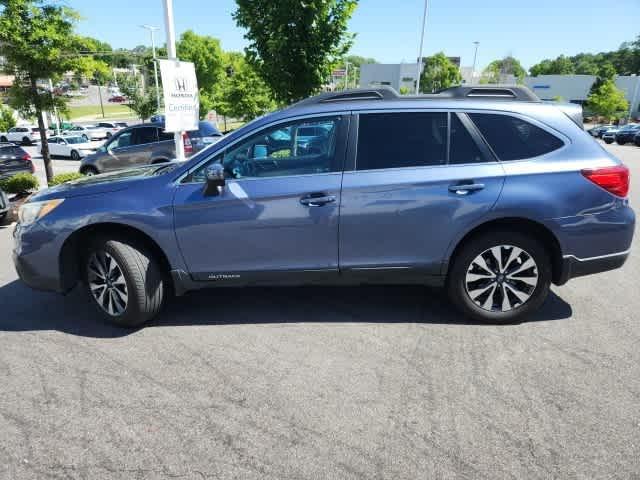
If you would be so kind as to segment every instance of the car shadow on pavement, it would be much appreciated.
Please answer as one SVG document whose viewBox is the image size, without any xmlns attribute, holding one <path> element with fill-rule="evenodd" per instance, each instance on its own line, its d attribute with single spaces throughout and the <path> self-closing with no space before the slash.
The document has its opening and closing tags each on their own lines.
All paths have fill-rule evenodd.
<svg viewBox="0 0 640 480">
<path fill-rule="evenodd" d="M 223 288 L 197 291 L 184 296 L 171 299 L 160 314 L 144 328 L 199 325 L 258 324 L 275 323 L 400 323 L 453 324 L 483 326 L 466 318 L 450 305 L 443 290 L 414 286 L 380 286 L 246 288 Z M 126 336 L 136 331 L 106 324 L 96 311 L 82 288 L 77 288 L 66 296 L 31 290 L 18 280 L 0 287 L 0 332 L 55 330 L 75 335 L 99 338 L 110 338 Z M 543 307 L 526 321 L 533 322 L 567 319 L 572 316 L 572 308 L 552 291 Z"/>
</svg>

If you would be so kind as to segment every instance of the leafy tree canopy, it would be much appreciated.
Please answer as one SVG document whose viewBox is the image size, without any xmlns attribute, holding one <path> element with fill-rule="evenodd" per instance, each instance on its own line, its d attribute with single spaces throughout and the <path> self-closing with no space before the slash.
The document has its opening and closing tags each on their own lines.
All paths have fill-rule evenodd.
<svg viewBox="0 0 640 480">
<path fill-rule="evenodd" d="M 525 70 L 517 59 L 512 56 L 507 56 L 502 59 L 491 62 L 484 71 L 481 78 L 481 83 L 500 83 L 504 82 L 504 77 L 507 76 L 513 75 L 518 83 L 522 82 L 526 74 Z"/>
<path fill-rule="evenodd" d="M 347 34 L 347 23 L 357 5 L 357 0 L 309 0 L 302 2 L 295 0 L 237 0 L 238 7 L 233 16 L 239 26 L 248 29 L 245 38 L 250 42 L 246 50 L 248 60 L 270 87 L 279 101 L 285 103 L 292 102 L 308 96 L 318 90 L 328 77 L 337 59 L 343 56 L 352 44 L 352 37 Z"/>
<path fill-rule="evenodd" d="M 624 92 L 617 88 L 613 80 L 607 78 L 594 92 L 590 94 L 587 100 L 587 105 L 588 109 L 597 115 L 604 117 L 608 120 L 615 116 L 621 116 L 628 110 L 629 104 L 625 97 Z"/>
<path fill-rule="evenodd" d="M 424 65 L 420 80 L 420 93 L 432 93 L 461 83 L 462 78 L 458 67 L 453 63 L 449 59 L 442 51 L 432 56 L 424 58 L 423 66 Z"/>
</svg>

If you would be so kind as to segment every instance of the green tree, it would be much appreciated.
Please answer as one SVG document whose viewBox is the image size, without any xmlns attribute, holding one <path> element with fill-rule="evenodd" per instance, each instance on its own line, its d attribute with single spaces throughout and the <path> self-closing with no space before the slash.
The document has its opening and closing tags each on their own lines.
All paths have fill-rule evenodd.
<svg viewBox="0 0 640 480">
<path fill-rule="evenodd" d="M 157 103 L 155 91 L 148 87 L 144 92 L 136 77 L 130 76 L 119 76 L 119 87 L 121 91 L 127 98 L 127 107 L 130 109 L 143 121 L 150 117 L 157 112 Z"/>
<path fill-rule="evenodd" d="M 64 98 L 55 96 L 47 89 L 40 86 L 39 81 L 57 78 L 69 70 L 76 70 L 80 43 L 74 32 L 74 24 L 78 18 L 77 12 L 69 8 L 40 0 L 0 0 L 0 54 L 5 60 L 5 69 L 15 73 L 16 79 L 10 91 L 10 104 L 27 117 L 36 116 L 41 137 L 46 138 L 43 111 L 53 111 L 54 106 L 63 110 L 67 107 Z M 47 142 L 42 142 L 42 152 L 48 181 L 54 178 Z"/>
<path fill-rule="evenodd" d="M 587 100 L 587 106 L 592 112 L 603 117 L 608 121 L 613 117 L 622 115 L 629 109 L 629 104 L 625 97 L 624 92 L 617 88 L 612 79 L 605 79 L 601 84 L 594 92 L 590 94 Z"/>
<path fill-rule="evenodd" d="M 515 76 L 517 82 L 521 83 L 526 75 L 526 72 L 518 60 L 511 56 L 504 57 L 505 58 L 491 62 L 484 71 L 481 78 L 481 83 L 503 83 L 506 76 Z"/>
<path fill-rule="evenodd" d="M 337 59 L 342 57 L 349 49 L 353 37 L 347 34 L 347 23 L 357 4 L 357 0 L 308 0 L 304 2 L 297 0 L 237 0 L 238 9 L 232 14 L 238 26 L 248 29 L 244 37 L 250 42 L 246 50 L 248 60 L 273 91 L 278 101 L 286 103 L 302 99 L 317 91 L 328 78 Z"/>
<path fill-rule="evenodd" d="M 460 72 L 457 66 L 450 61 L 442 51 L 424 59 L 424 66 L 420 81 L 420 93 L 433 93 L 451 86 L 460 84 L 462 80 Z"/>
<path fill-rule="evenodd" d="M 273 93 L 251 65 L 247 63 L 243 54 L 232 52 L 227 55 L 227 77 L 222 84 L 216 105 L 217 110 L 223 115 L 237 118 L 247 121 L 275 109 L 276 105 L 274 100 Z"/>
<path fill-rule="evenodd" d="M 199 35 L 190 30 L 182 34 L 177 45 L 177 50 L 178 58 L 184 61 L 188 61 L 194 63 L 195 70 L 198 83 L 200 104 L 200 114 L 204 115 L 210 110 L 215 107 L 215 101 L 219 93 L 220 85 L 225 75 L 223 52 L 220 46 L 220 41 L 212 37 Z"/>
<path fill-rule="evenodd" d="M 531 67 L 530 72 L 532 76 L 545 75 L 566 75 L 575 73 L 575 65 L 571 58 L 561 55 L 553 60 L 544 60 L 538 64 Z"/>
<path fill-rule="evenodd" d="M 1 104 L 0 105 L 0 132 L 7 132 L 8 130 L 16 125 L 16 119 L 14 118 L 13 111 L 9 108 Z"/>
</svg>

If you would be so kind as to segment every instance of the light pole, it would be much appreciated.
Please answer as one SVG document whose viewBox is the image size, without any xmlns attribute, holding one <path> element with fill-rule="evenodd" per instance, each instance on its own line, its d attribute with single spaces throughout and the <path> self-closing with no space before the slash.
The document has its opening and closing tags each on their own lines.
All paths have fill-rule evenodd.
<svg viewBox="0 0 640 480">
<path fill-rule="evenodd" d="M 154 73 L 155 84 L 157 105 L 158 114 L 161 108 L 160 101 L 160 95 L 158 77 L 157 65 L 155 45 L 154 32 L 160 28 L 156 26 L 146 25 L 140 25 L 140 27 L 149 30 L 151 38 Z"/>
<path fill-rule="evenodd" d="M 476 64 L 479 44 L 480 42 L 478 41 L 474 41 L 475 48 L 473 64 L 472 71 L 472 82 L 471 80 L 472 86 L 475 82 Z"/>
<path fill-rule="evenodd" d="M 416 96 L 420 91 L 420 79 L 422 68 L 422 58 L 423 46 L 425 30 L 427 16 L 428 6 L 428 0 L 425 0 L 424 4 L 424 8 L 422 24 L 420 41 L 418 54 L 417 67 Z"/>
<path fill-rule="evenodd" d="M 634 94 L 629 108 L 629 113 L 627 123 L 631 123 L 633 107 L 637 105 L 638 97 L 638 93 L 640 85 L 640 78 L 637 74 L 633 74 L 631 78 L 634 78 L 636 82 L 634 90 Z"/>
<path fill-rule="evenodd" d="M 178 61 L 176 50 L 174 22 L 173 7 L 173 0 L 163 0 L 165 17 L 165 25 L 167 41 L 166 40 L 168 59 L 171 60 Z M 182 138 L 183 132 L 174 132 L 174 138 L 176 153 L 176 160 L 181 161 L 185 160 L 184 144 Z"/>
<path fill-rule="evenodd" d="M 345 80 L 343 90 L 344 90 L 348 89 L 349 71 L 349 61 L 345 60 Z"/>
</svg>

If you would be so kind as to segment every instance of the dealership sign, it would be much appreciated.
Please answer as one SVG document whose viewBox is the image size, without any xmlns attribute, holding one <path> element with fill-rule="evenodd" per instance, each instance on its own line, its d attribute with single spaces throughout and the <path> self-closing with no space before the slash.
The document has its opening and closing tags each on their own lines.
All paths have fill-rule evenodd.
<svg viewBox="0 0 640 480">
<path fill-rule="evenodd" d="M 174 60 L 159 60 L 163 89 L 165 108 L 165 131 L 170 132 L 190 131 L 197 130 L 199 126 L 199 98 L 197 82 L 193 63 Z"/>
</svg>

